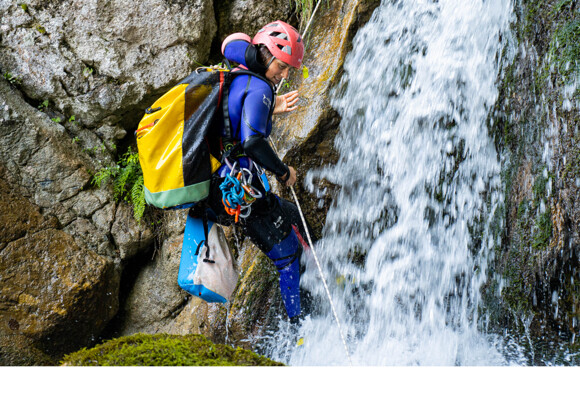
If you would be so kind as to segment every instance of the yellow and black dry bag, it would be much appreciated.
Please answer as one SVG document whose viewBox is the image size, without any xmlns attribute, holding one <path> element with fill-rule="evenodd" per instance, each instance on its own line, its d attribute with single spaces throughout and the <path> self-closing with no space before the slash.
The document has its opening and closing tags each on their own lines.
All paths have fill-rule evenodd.
<svg viewBox="0 0 580 410">
<path fill-rule="evenodd" d="M 230 71 L 211 68 L 203 68 L 195 71 L 152 104 L 139 124 L 136 134 L 140 163 L 143 171 L 146 203 L 159 208 L 187 207 L 206 198 L 209 194 L 210 178 L 212 173 L 219 168 L 220 163 L 216 158 L 219 154 L 220 137 L 219 133 L 221 128 L 217 121 L 224 119 L 219 114 L 224 93 L 227 93 Z"/>
</svg>

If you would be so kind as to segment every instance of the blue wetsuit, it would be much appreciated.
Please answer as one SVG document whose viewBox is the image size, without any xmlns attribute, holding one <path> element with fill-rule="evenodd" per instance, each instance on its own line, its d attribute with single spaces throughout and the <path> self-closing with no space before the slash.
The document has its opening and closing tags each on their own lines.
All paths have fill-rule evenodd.
<svg viewBox="0 0 580 410">
<path fill-rule="evenodd" d="M 298 235 L 305 237 L 298 211 L 295 205 L 264 190 L 264 196 L 253 203 L 250 216 L 242 220 L 242 230 L 274 263 L 280 275 L 280 290 L 288 317 L 293 318 L 301 314 L 299 282 L 300 278 L 300 258 L 302 251 L 302 246 Z M 270 146 L 267 140 L 272 128 L 272 113 L 275 100 L 275 94 L 271 84 L 267 81 L 250 75 L 240 75 L 235 77 L 230 86 L 228 97 L 228 110 L 232 141 L 225 141 L 223 145 L 240 144 L 244 151 L 234 159 L 243 167 L 247 168 L 250 162 L 248 158 L 279 177 L 289 172 L 288 168 L 278 157 Z M 257 61 L 255 48 L 249 42 L 236 40 L 225 45 L 224 54 L 227 59 L 243 65 L 251 71 L 263 75 L 266 69 Z M 213 177 L 208 202 L 218 223 L 228 225 L 232 223 L 232 216 L 226 213 L 222 204 L 222 193 L 219 187 L 229 169 L 227 165 L 222 165 Z M 257 189 L 259 184 L 253 184 Z"/>
<path fill-rule="evenodd" d="M 272 85 L 263 77 L 264 79 L 249 75 L 240 75 L 235 77 L 230 86 L 228 102 L 229 121 L 231 125 L 232 143 L 241 143 L 245 154 L 261 166 L 279 177 L 289 172 L 288 168 L 278 157 L 270 146 L 267 140 L 272 128 L 272 113 L 275 101 L 275 94 Z M 224 48 L 224 54 L 227 59 L 243 65 L 251 71 L 264 76 L 265 68 L 257 61 L 255 48 L 247 42 L 242 40 L 236 40 L 228 43 Z M 241 158 L 242 166 L 246 167 L 248 162 Z M 223 166 L 219 173 L 224 176 Z"/>
</svg>

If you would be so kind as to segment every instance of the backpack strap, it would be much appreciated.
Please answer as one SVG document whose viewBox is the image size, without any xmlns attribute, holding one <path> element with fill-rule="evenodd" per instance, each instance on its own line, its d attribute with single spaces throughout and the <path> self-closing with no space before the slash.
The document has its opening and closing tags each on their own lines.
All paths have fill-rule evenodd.
<svg viewBox="0 0 580 410">
<path fill-rule="evenodd" d="M 229 114 L 229 88 L 234 77 L 240 75 L 248 75 L 248 81 L 246 85 L 244 96 L 247 94 L 252 77 L 258 78 L 265 82 L 271 89 L 273 98 L 270 108 L 269 116 L 271 117 L 273 113 L 275 102 L 275 90 L 267 78 L 261 75 L 246 69 L 236 69 L 231 71 L 224 73 L 226 79 L 223 84 L 224 89 L 219 91 L 222 93 L 222 104 L 224 123 L 224 128 L 225 134 L 222 138 L 222 148 L 223 152 L 221 156 L 221 162 L 224 163 L 226 158 L 243 154 L 241 144 L 233 144 L 233 139 Z M 224 60 L 228 63 L 228 69 L 230 66 L 228 60 Z"/>
<path fill-rule="evenodd" d="M 206 208 L 207 208 L 207 204 L 206 200 L 205 200 L 197 204 L 200 204 L 202 209 L 201 214 L 203 224 L 204 234 L 205 239 L 199 242 L 195 253 L 196 257 L 199 253 L 203 244 L 205 243 L 206 249 L 206 254 L 203 262 L 211 263 L 215 263 L 215 261 L 210 259 L 209 231 L 208 224 L 208 220 Z"/>
</svg>

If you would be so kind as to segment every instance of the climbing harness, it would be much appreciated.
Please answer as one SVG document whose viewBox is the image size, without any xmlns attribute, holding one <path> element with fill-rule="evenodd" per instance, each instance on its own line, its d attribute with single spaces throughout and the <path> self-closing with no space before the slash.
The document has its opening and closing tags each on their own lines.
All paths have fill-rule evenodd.
<svg viewBox="0 0 580 410">
<path fill-rule="evenodd" d="M 252 185 L 253 176 L 252 171 L 253 163 L 250 163 L 250 169 L 239 167 L 236 161 L 232 166 L 226 158 L 226 162 L 231 171 L 226 175 L 224 181 L 219 185 L 222 192 L 222 202 L 227 213 L 235 217 L 235 223 L 238 223 L 240 218 L 246 218 L 250 215 L 252 202 L 263 197 L 262 193 Z"/>
</svg>

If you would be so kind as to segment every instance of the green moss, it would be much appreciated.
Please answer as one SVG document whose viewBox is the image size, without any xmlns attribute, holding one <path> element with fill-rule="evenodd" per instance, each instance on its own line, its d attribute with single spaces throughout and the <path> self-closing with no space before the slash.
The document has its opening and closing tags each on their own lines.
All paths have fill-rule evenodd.
<svg viewBox="0 0 580 410">
<path fill-rule="evenodd" d="M 575 101 L 564 88 L 573 70 L 578 68 L 580 41 L 578 34 L 578 0 L 517 0 L 515 10 L 518 19 L 514 26 L 519 48 L 512 61 L 503 66 L 498 98 L 488 125 L 502 160 L 502 179 L 505 189 L 505 226 L 501 232 L 494 230 L 494 237 L 501 238 L 501 248 L 496 250 L 496 260 L 486 290 L 485 309 L 496 321 L 497 331 L 523 335 L 522 342 L 531 344 L 528 354 L 536 357 L 529 364 L 556 363 L 559 346 L 564 346 L 562 360 L 563 365 L 576 360 L 564 357 L 572 352 L 570 335 L 578 333 L 578 327 L 572 319 L 577 320 L 580 309 L 580 287 L 572 277 L 577 273 L 576 260 L 559 251 L 558 244 L 552 249 L 550 245 L 555 232 L 550 204 L 561 200 L 561 188 L 573 187 L 580 172 L 580 141 L 575 132 L 578 126 L 577 110 L 572 102 L 572 108 L 565 108 L 564 99 Z M 556 121 L 559 125 L 559 152 L 551 162 L 552 172 L 546 172 L 547 164 L 543 158 L 543 142 L 550 137 L 547 131 Z M 559 311 L 556 318 L 551 300 L 554 291 L 558 293 Z M 528 185 L 529 177 L 534 177 L 533 185 Z M 534 58 L 530 58 L 529 50 L 533 50 Z M 497 290 L 501 288 L 501 297 L 497 297 Z M 547 339 L 555 345 L 545 345 Z M 569 229 L 564 226 L 564 236 Z"/>
<path fill-rule="evenodd" d="M 551 213 L 549 209 L 547 211 L 539 215 L 536 221 L 535 227 L 536 231 L 534 235 L 532 245 L 534 249 L 542 249 L 546 247 L 549 243 L 550 239 L 552 235 L 552 228 Z"/>
<path fill-rule="evenodd" d="M 520 223 L 525 216 L 526 216 L 528 208 L 528 201 L 524 199 L 524 200 L 521 201 L 518 207 L 517 214 L 518 221 L 520 221 Z"/>
<path fill-rule="evenodd" d="M 544 177 L 542 172 L 536 179 L 535 178 L 534 184 L 532 189 L 534 194 L 534 199 L 536 200 L 540 200 L 545 197 L 546 193 L 546 188 L 548 180 Z"/>
<path fill-rule="evenodd" d="M 577 145 L 572 148 L 572 157 L 567 163 L 565 167 L 562 176 L 563 181 L 567 178 L 577 178 L 580 174 L 580 149 Z"/>
<path fill-rule="evenodd" d="M 282 366 L 283 364 L 276 362 L 247 350 L 223 345 L 214 344 L 201 335 L 189 335 L 183 336 L 163 334 L 150 335 L 146 334 L 138 334 L 111 340 L 90 349 L 84 349 L 64 357 L 62 364 L 70 366 Z"/>
<path fill-rule="evenodd" d="M 278 275 L 274 265 L 265 255 L 260 253 L 257 257 L 254 266 L 247 271 L 252 277 L 247 281 L 253 285 L 247 289 L 244 300 L 244 305 L 248 307 L 251 311 L 259 312 L 261 310 L 259 307 L 264 305 L 268 300 L 272 290 L 277 288 Z M 257 318 L 251 318 L 252 321 Z"/>
<path fill-rule="evenodd" d="M 550 79 L 552 83 L 558 86 L 573 80 L 580 74 L 580 22 L 576 8 L 575 0 L 563 0 L 556 2 L 527 2 L 528 12 L 523 32 L 525 36 L 541 43 L 535 44 L 540 53 L 539 69 L 535 79 L 536 94 L 540 94 L 545 87 L 546 80 Z"/>
<path fill-rule="evenodd" d="M 504 288 L 501 295 L 507 305 L 511 310 L 520 314 L 524 314 L 531 311 L 531 304 L 529 300 L 529 296 L 523 291 L 524 289 L 520 283 L 515 282 L 511 283 L 509 287 Z"/>
<path fill-rule="evenodd" d="M 580 61 L 580 19 L 577 19 L 560 25 L 556 30 L 550 44 L 549 56 L 554 62 L 558 71 L 565 81 L 573 80 L 580 72 L 580 66 L 578 62 Z"/>
</svg>

